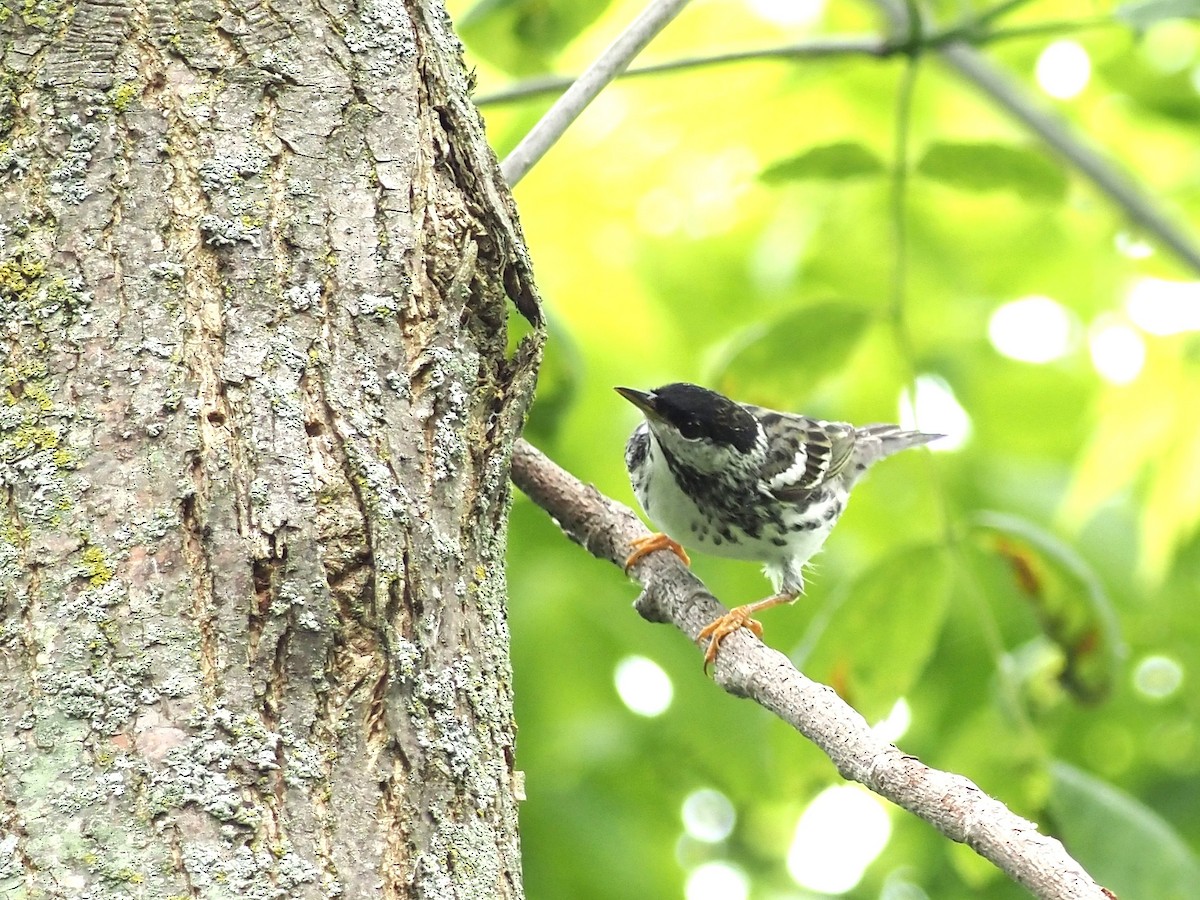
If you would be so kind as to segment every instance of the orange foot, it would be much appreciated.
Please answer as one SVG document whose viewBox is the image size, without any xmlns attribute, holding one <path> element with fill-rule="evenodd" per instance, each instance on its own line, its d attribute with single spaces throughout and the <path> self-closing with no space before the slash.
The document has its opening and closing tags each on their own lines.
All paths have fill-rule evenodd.
<svg viewBox="0 0 1200 900">
<path fill-rule="evenodd" d="M 751 617 L 757 612 L 774 606 L 793 602 L 797 594 L 780 594 L 749 604 L 737 607 L 711 622 L 700 631 L 697 637 L 698 642 L 708 639 L 703 668 L 706 674 L 708 667 L 716 658 L 722 639 L 744 627 L 761 639 L 763 632 L 762 624 Z"/>
<path fill-rule="evenodd" d="M 761 623 L 751 617 L 752 613 L 750 607 L 756 604 L 737 607 L 708 624 L 699 632 L 697 640 L 702 641 L 707 638 L 709 642 L 705 654 L 703 667 L 706 674 L 709 666 L 716 658 L 721 641 L 729 635 L 744 627 L 751 631 L 758 637 L 762 638 L 763 630 Z"/>
<path fill-rule="evenodd" d="M 667 549 L 674 553 L 681 559 L 685 566 L 690 566 L 690 559 L 681 545 L 663 533 L 657 533 L 631 541 L 632 552 L 625 562 L 625 569 L 626 573 L 646 556 L 658 550 Z"/>
</svg>

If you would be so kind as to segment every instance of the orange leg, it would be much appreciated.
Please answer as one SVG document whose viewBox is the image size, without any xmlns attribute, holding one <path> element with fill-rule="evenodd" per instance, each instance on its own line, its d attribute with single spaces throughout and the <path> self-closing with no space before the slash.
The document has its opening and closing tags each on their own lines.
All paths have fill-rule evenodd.
<svg viewBox="0 0 1200 900">
<path fill-rule="evenodd" d="M 775 595 L 756 602 L 736 607 L 707 625 L 698 634 L 698 641 L 709 640 L 704 659 L 704 669 L 706 673 L 709 665 L 715 660 L 722 640 L 729 635 L 741 628 L 745 627 L 761 639 L 763 631 L 762 624 L 751 617 L 758 611 L 793 602 L 798 595 L 797 593 Z"/>
<path fill-rule="evenodd" d="M 667 549 L 674 553 L 681 559 L 685 566 L 690 566 L 690 559 L 681 545 L 663 533 L 656 533 L 651 535 L 633 540 L 631 544 L 633 551 L 626 560 L 625 565 L 626 573 L 646 556 L 658 550 Z"/>
</svg>

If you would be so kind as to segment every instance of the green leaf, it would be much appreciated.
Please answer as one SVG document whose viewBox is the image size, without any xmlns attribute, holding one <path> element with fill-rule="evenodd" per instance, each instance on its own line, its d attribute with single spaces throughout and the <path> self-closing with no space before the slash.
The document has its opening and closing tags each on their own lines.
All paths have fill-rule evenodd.
<svg viewBox="0 0 1200 900">
<path fill-rule="evenodd" d="M 1039 151 L 1023 147 L 989 142 L 939 142 L 930 145 L 915 170 L 926 177 L 963 190 L 978 192 L 998 190 L 1011 190 L 1026 198 L 1060 202 L 1065 197 L 1068 183 L 1063 169 Z"/>
<path fill-rule="evenodd" d="M 1200 861 L 1168 822 L 1130 795 L 1064 762 L 1052 764 L 1053 785 L 1048 807 L 1060 836 L 1068 848 L 1100 883 L 1121 897 L 1161 900 L 1188 900 L 1195 897 L 1200 880 Z"/>
<path fill-rule="evenodd" d="M 1163 72 L 1150 62 L 1145 53 L 1128 53 L 1117 55 L 1098 64 L 1097 72 L 1106 82 L 1140 107 L 1188 126 L 1193 126 L 1200 113 L 1200 97 L 1192 83 L 1191 67 L 1186 65 L 1175 71 Z M 1189 30 L 1193 26 L 1180 26 Z"/>
<path fill-rule="evenodd" d="M 1200 18 L 1200 0 L 1142 0 L 1142 2 L 1129 3 L 1118 7 L 1114 12 L 1115 17 L 1138 29 L 1146 29 L 1161 21 L 1172 19 Z"/>
<path fill-rule="evenodd" d="M 559 52 L 608 8 L 611 0 L 576 0 L 570 3 L 547 3 L 542 0 L 481 0 L 458 21 L 458 31 L 473 53 L 505 71 L 516 74 L 530 74 L 550 71 Z"/>
<path fill-rule="evenodd" d="M 812 148 L 798 155 L 771 164 L 759 176 L 767 184 L 810 179 L 840 180 L 881 174 L 885 168 L 879 157 L 872 151 L 860 143 L 849 141 L 842 141 Z"/>
<path fill-rule="evenodd" d="M 1073 695 L 1084 702 L 1097 702 L 1108 696 L 1119 673 L 1124 651 L 1114 610 L 1098 577 L 1072 549 L 1058 538 L 1019 517 L 986 512 L 977 519 L 975 528 L 984 550 L 996 555 L 1007 565 L 1012 577 L 1011 586 L 1015 594 L 1029 605 L 1043 632 L 1061 654 L 1058 678 L 1060 684 Z"/>
<path fill-rule="evenodd" d="M 805 645 L 815 645 L 810 658 L 796 661 L 806 674 L 829 685 L 870 720 L 884 716 L 899 698 L 908 692 L 924 669 L 941 631 L 953 578 L 945 552 L 937 546 L 910 547 L 875 564 L 851 584 L 843 598 L 828 615 L 813 623 Z"/>
<path fill-rule="evenodd" d="M 752 326 L 735 338 L 723 361 L 716 365 L 712 380 L 715 387 L 729 396 L 751 398 L 766 405 L 787 409 L 811 394 L 814 388 L 824 377 L 842 370 L 871 319 L 864 308 L 841 302 L 826 302 L 802 308 L 766 324 Z"/>
</svg>

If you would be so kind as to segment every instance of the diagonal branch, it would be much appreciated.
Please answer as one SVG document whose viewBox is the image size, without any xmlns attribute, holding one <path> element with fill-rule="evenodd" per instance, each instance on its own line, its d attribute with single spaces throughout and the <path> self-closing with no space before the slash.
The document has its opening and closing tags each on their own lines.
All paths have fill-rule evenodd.
<svg viewBox="0 0 1200 900">
<path fill-rule="evenodd" d="M 1038 104 L 1018 82 L 965 40 L 949 40 L 934 48 L 942 62 L 1036 136 L 1087 179 L 1135 223 L 1153 235 L 1194 271 L 1200 272 L 1200 250 L 1192 234 L 1168 215 L 1159 203 L 1083 135 L 1077 133 L 1062 117 Z M 873 0 L 873 5 L 882 10 L 897 33 L 906 34 L 912 26 L 908 4 L 899 0 Z"/>
<path fill-rule="evenodd" d="M 921 35 L 915 43 L 907 38 L 886 38 L 875 35 L 828 35 L 780 45 L 699 54 L 628 67 L 614 76 L 622 80 L 725 65 L 769 61 L 793 61 L 852 56 L 864 56 L 883 59 L 953 44 L 990 45 L 1003 41 L 1041 35 L 1058 35 L 1114 25 L 1113 18 L 1099 16 L 1084 20 L 1046 21 L 992 30 L 983 29 L 992 17 L 980 16 L 968 22 Z M 481 108 L 563 93 L 577 80 L 575 76 L 543 74 L 516 81 L 493 91 L 472 96 L 473 102 Z"/>
<path fill-rule="evenodd" d="M 681 11 L 687 0 L 651 0 L 647 7 L 587 69 L 580 75 L 501 163 L 501 172 L 510 186 L 515 186 L 540 159 L 608 83 L 627 67 L 632 59 Z"/>
<path fill-rule="evenodd" d="M 946 836 L 971 847 L 1040 899 L 1049 900 L 1102 900 L 1115 896 L 1096 883 L 1056 839 L 1039 833 L 1035 824 L 1020 817 L 962 776 L 933 769 L 876 736 L 862 717 L 830 689 L 803 676 L 783 654 L 769 648 L 743 630 L 724 639 L 714 670 L 715 681 L 731 694 L 752 699 L 782 719 L 823 750 L 844 777 L 857 782 L 930 823 Z M 517 440 L 512 461 L 512 478 L 521 491 L 552 516 L 566 534 L 596 557 L 623 566 L 631 540 L 649 534 L 633 511 L 575 478 L 524 440 Z M 672 553 L 653 553 L 632 570 L 643 587 L 635 608 L 647 620 L 673 624 L 694 642 L 702 627 L 725 610 L 703 585 Z"/>
<path fill-rule="evenodd" d="M 972 47 L 956 42 L 939 49 L 940 57 L 946 64 L 1039 138 L 1091 182 L 1135 223 L 1156 237 L 1194 271 L 1200 272 L 1200 250 L 1187 230 L 1171 219 L 1157 202 L 1083 136 L 1075 133 L 1062 118 L 1035 104 L 1027 92 L 1005 73 Z"/>
<path fill-rule="evenodd" d="M 861 36 L 835 36 L 771 47 L 723 52 L 685 57 L 628 68 L 616 75 L 625 78 L 663 74 L 691 69 L 765 60 L 789 60 L 851 55 L 886 57 L 907 50 L 902 44 L 889 42 L 876 36 L 865 35 Z M 575 76 L 541 75 L 516 82 L 493 92 L 473 97 L 473 102 L 480 107 L 516 101 L 549 94 L 560 94 L 576 81 Z"/>
<path fill-rule="evenodd" d="M 647 75 L 704 66 L 768 59 L 795 59 L 854 54 L 881 58 L 927 50 L 936 52 L 943 62 L 1046 144 L 1087 179 L 1134 222 L 1163 243 L 1192 270 L 1200 273 L 1200 249 L 1191 233 L 1084 136 L 1075 132 L 1061 117 L 1037 104 L 1026 90 L 974 46 L 1039 33 L 1100 26 L 1109 21 L 1102 17 L 1073 22 L 1048 22 L 988 32 L 984 27 L 1025 0 L 1001 3 L 993 11 L 965 25 L 925 34 L 912 33 L 906 4 L 897 0 L 873 0 L 886 14 L 897 37 L 887 39 L 864 36 L 831 37 L 774 48 L 729 52 L 664 62 L 625 71 L 631 60 L 672 17 L 687 0 L 657 0 L 577 79 L 544 76 L 474 100 L 478 106 L 567 90 L 502 163 L 502 170 L 510 186 L 515 186 L 607 83 L 620 74 Z"/>
</svg>

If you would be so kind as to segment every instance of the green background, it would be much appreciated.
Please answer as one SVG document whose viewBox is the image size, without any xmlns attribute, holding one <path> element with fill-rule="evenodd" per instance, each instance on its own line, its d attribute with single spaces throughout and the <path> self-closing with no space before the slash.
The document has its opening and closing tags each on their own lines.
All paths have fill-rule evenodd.
<svg viewBox="0 0 1200 900">
<path fill-rule="evenodd" d="M 1200 654 L 1200 333 L 1148 333 L 1126 303 L 1139 278 L 1192 282 L 1199 277 L 1100 193 L 1071 159 L 1056 155 L 931 53 L 750 61 L 626 79 L 608 89 L 514 191 L 552 326 L 528 438 L 582 479 L 632 504 L 621 451 L 638 413 L 611 390 L 617 384 L 646 388 L 672 380 L 700 381 L 744 400 L 846 422 L 898 421 L 902 393 L 919 376 L 945 386 L 969 416 L 970 437 L 953 452 L 909 452 L 882 463 L 861 486 L 811 573 L 805 598 L 765 615 L 766 639 L 877 722 L 904 697 L 912 722 L 896 743 L 932 766 L 961 773 L 1056 837 L 1100 880 L 1126 900 L 1200 897 L 1200 696 L 1195 687 Z M 510 591 L 520 767 L 528 779 L 522 819 L 526 888 L 530 898 L 680 898 L 697 866 L 718 861 L 741 873 L 750 898 L 818 897 L 791 878 L 786 863 L 799 815 L 839 775 L 815 748 L 760 708 L 726 695 L 701 673 L 700 652 L 675 630 L 642 622 L 631 607 L 637 586 L 563 537 L 546 514 L 518 495 L 511 520 Z M 992 18 L 983 4 L 922 4 L 928 31 L 960 28 L 1033 106 L 1050 111 L 1121 169 L 1184 234 L 1200 211 L 1200 3 L 1009 2 Z M 535 75 L 579 72 L 639 11 L 640 3 L 569 0 L 452 2 L 492 141 L 502 159 L 553 99 L 488 102 L 490 94 Z M 1026 897 L 994 868 L 901 810 L 887 807 L 891 836 L 848 898 Z M 641 61 L 663 61 L 847 35 L 882 36 L 886 25 L 871 3 L 830 3 L 810 24 L 774 24 L 745 2 L 697 0 L 649 48 Z M 1010 359 L 989 340 L 989 319 L 1002 305 L 1032 295 L 1051 297 L 1068 315 L 1066 352 L 1044 364 Z M 1046 97 L 1033 75 L 1040 53 L 1063 37 L 1085 47 L 1093 66 L 1087 87 L 1070 101 Z M 653 660 L 674 688 L 671 703 L 659 716 L 639 716 L 620 700 L 613 673 L 630 656 Z M 1138 377 L 1119 386 L 1100 377 L 1088 348 L 1100 328 L 1130 328 L 1147 353 Z M 770 588 L 754 565 L 694 556 L 694 569 L 729 606 L 763 597 Z M 737 818 L 727 836 L 714 841 L 685 833 L 682 802 L 702 788 L 720 792 Z M 1180 304 L 1200 307 L 1195 283 Z"/>
</svg>

